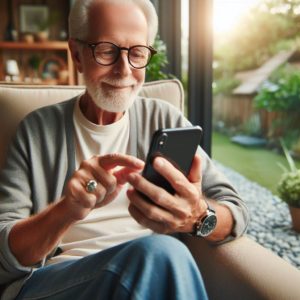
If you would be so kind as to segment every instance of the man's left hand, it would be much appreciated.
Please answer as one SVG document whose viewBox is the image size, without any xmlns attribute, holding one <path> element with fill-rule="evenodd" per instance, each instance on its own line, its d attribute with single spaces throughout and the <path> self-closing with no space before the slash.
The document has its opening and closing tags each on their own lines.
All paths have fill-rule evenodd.
<svg viewBox="0 0 300 300">
<path fill-rule="evenodd" d="M 188 232 L 192 232 L 195 223 L 199 217 L 204 214 L 207 208 L 201 188 L 201 162 L 200 158 L 197 154 L 194 158 L 190 172 L 187 177 L 164 158 L 160 157 L 155 158 L 153 164 L 154 169 L 169 181 L 175 191 L 174 195 L 170 194 L 164 189 L 153 184 L 137 173 L 130 174 L 127 181 L 134 187 L 128 190 L 127 194 L 130 201 L 129 212 L 136 221 L 142 225 L 158 233 Z M 147 196 L 152 201 L 147 201 L 141 193 Z"/>
</svg>

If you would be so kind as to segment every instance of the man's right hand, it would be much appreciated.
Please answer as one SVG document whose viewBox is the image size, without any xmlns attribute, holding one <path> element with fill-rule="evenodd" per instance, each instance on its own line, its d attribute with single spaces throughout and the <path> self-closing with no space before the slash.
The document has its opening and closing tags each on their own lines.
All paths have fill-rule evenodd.
<svg viewBox="0 0 300 300">
<path fill-rule="evenodd" d="M 144 166 L 144 162 L 141 160 L 132 156 L 119 154 L 110 154 L 103 156 L 94 156 L 90 159 L 83 161 L 77 171 L 76 170 L 70 180 L 68 181 L 64 195 L 62 199 L 67 208 L 69 217 L 78 220 L 84 219 L 92 209 L 106 205 L 112 201 L 117 196 L 125 182 L 125 178 L 129 173 L 141 171 Z M 95 180 L 98 184 L 93 192 L 87 192 L 87 183 L 91 180 Z"/>
<path fill-rule="evenodd" d="M 61 201 L 57 201 L 51 204 L 44 210 L 26 219 L 21 220 L 14 225 L 9 234 L 9 244 L 12 252 L 19 262 L 25 266 L 32 266 L 39 262 L 54 249 L 59 242 L 61 237 L 72 224 L 78 220 L 85 218 L 88 213 L 94 208 L 106 205 L 116 197 L 126 180 L 128 174 L 134 172 L 139 172 L 144 166 L 144 162 L 132 156 L 117 154 L 111 154 L 103 156 L 96 156 L 83 162 L 80 167 L 73 175 L 67 184 L 66 189 Z M 94 180 L 98 183 L 95 191 L 89 193 L 86 189 L 87 184 L 90 180 Z"/>
</svg>

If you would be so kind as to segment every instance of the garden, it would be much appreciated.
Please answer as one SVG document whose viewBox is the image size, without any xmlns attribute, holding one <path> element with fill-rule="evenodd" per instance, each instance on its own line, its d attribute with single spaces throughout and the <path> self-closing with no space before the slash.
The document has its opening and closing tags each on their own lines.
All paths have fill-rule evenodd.
<svg viewBox="0 0 300 300">
<path fill-rule="evenodd" d="M 280 0 L 262 0 L 244 17 L 242 22 L 229 34 L 225 36 L 215 36 L 214 47 L 214 76 L 213 91 L 215 103 L 228 106 L 228 114 L 233 114 L 234 110 L 242 111 L 248 110 L 241 122 L 228 122 L 219 118 L 214 108 L 213 158 L 234 169 L 251 180 L 255 181 L 271 190 L 275 194 L 281 194 L 278 184 L 283 173 L 288 174 L 291 160 L 295 161 L 294 170 L 299 178 L 297 185 L 300 186 L 300 172 L 296 172 L 300 165 L 300 29 L 300 1 Z M 251 73 L 259 76 L 263 73 L 252 70 L 262 71 L 262 66 L 267 66 L 268 62 L 279 53 L 285 52 L 289 54 L 283 62 L 278 65 L 260 85 L 245 98 L 237 98 L 235 94 L 236 89 L 243 83 L 243 79 Z M 259 147 L 245 147 L 232 143 L 231 138 L 237 135 L 257 138 L 265 142 Z M 279 167 L 278 162 L 285 166 L 285 170 Z M 244 106 L 249 102 L 251 106 Z"/>
</svg>

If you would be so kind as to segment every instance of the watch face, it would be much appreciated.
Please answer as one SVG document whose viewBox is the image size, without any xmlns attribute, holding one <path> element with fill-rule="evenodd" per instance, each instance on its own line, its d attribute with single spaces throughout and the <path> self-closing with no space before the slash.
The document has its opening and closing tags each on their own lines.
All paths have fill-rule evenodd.
<svg viewBox="0 0 300 300">
<path fill-rule="evenodd" d="M 207 236 L 213 231 L 216 226 L 217 222 L 217 219 L 215 214 L 209 214 L 204 220 L 201 226 L 199 231 L 199 235 L 203 236 Z"/>
</svg>

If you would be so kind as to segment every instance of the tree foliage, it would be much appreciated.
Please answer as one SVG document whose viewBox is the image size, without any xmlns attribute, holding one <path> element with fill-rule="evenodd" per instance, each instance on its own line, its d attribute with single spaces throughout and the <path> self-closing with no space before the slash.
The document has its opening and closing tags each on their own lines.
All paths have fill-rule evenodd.
<svg viewBox="0 0 300 300">
<path fill-rule="evenodd" d="M 273 74 L 269 81 L 265 82 L 258 94 L 254 99 L 256 108 L 265 109 L 269 111 L 285 112 L 294 113 L 298 112 L 298 117 L 299 119 L 300 107 L 300 76 L 299 69 L 288 65 L 286 65 L 277 71 Z"/>
<path fill-rule="evenodd" d="M 295 0 L 263 0 L 261 4 L 251 10 L 233 31 L 225 37 L 218 37 L 215 42 L 215 55 L 214 59 L 218 62 L 219 69 L 215 74 L 216 77 L 223 77 L 223 71 L 232 73 L 238 71 L 253 69 L 258 67 L 268 59 L 273 54 L 278 51 L 278 46 L 282 47 L 282 41 L 286 41 L 285 47 L 289 47 L 292 40 L 293 40 L 300 34 L 300 2 Z"/>
<path fill-rule="evenodd" d="M 153 47 L 157 50 L 157 54 L 153 56 L 150 63 L 147 67 L 146 74 L 146 81 L 152 81 L 157 80 L 166 79 L 171 77 L 172 76 L 165 73 L 164 73 L 163 69 L 168 65 L 167 52 L 167 48 L 165 43 L 161 40 L 159 36 L 156 37 Z"/>
</svg>

